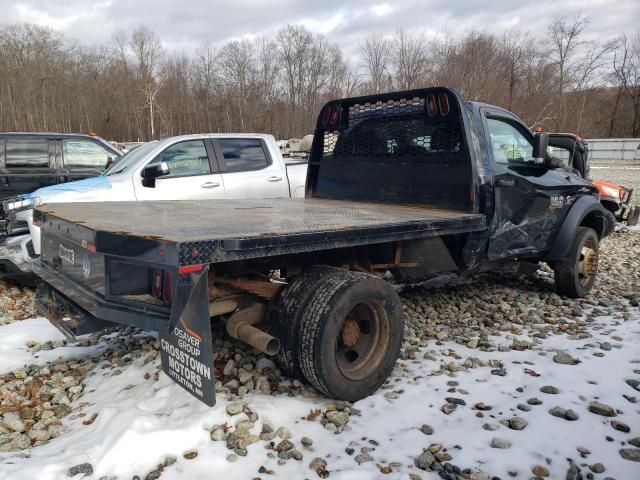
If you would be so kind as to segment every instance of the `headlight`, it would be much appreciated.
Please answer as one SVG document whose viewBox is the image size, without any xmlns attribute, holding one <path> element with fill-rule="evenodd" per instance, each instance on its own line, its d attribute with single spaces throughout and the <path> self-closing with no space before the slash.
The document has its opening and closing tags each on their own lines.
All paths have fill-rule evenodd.
<svg viewBox="0 0 640 480">
<path fill-rule="evenodd" d="M 39 197 L 31 197 L 28 198 L 7 202 L 5 207 L 7 211 L 24 210 L 32 208 L 40 204 L 41 202 Z"/>
<path fill-rule="evenodd" d="M 616 189 L 605 185 L 601 187 L 602 191 L 606 196 L 615 198 L 619 198 L 619 189 Z"/>
</svg>

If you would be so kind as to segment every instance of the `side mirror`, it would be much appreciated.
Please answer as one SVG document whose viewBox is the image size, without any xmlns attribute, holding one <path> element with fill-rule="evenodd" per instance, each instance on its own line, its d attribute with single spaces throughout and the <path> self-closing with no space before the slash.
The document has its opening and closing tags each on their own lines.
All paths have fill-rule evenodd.
<svg viewBox="0 0 640 480">
<path fill-rule="evenodd" d="M 549 134 L 545 132 L 535 133 L 534 138 L 532 157 L 535 164 L 541 165 L 545 164 L 545 159 L 547 155 L 547 150 L 549 143 Z"/>
<path fill-rule="evenodd" d="M 115 156 L 111 155 L 108 155 L 107 157 L 107 161 L 105 166 L 105 170 L 109 169 L 116 161 L 117 160 Z"/>
<path fill-rule="evenodd" d="M 148 165 L 141 170 L 142 185 L 149 188 L 155 188 L 155 182 L 156 178 L 167 175 L 171 172 L 166 162 L 160 162 L 160 163 Z"/>
</svg>

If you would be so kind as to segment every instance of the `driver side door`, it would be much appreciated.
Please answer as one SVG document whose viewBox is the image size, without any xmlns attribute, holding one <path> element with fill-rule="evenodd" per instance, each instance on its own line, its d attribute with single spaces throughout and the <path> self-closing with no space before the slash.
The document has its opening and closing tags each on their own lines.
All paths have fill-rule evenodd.
<svg viewBox="0 0 640 480">
<path fill-rule="evenodd" d="M 195 140 L 186 140 L 170 145 L 153 159 L 148 165 L 164 162 L 169 166 L 169 174 L 156 178 L 154 187 L 147 187 L 142 184 L 142 179 L 138 174 L 135 180 L 136 199 L 141 200 L 195 200 L 224 198 L 225 194 L 222 176 L 217 166 L 214 152 L 208 139 L 199 139 Z"/>
<path fill-rule="evenodd" d="M 488 259 L 494 260 L 537 255 L 550 249 L 556 232 L 568 209 L 567 188 L 571 180 L 563 170 L 554 170 L 533 162 L 533 135 L 516 118 L 505 115 L 503 111 L 485 109 L 483 117 L 484 127 L 494 173 L 494 213 L 491 225 L 492 231 L 488 251 Z"/>
</svg>

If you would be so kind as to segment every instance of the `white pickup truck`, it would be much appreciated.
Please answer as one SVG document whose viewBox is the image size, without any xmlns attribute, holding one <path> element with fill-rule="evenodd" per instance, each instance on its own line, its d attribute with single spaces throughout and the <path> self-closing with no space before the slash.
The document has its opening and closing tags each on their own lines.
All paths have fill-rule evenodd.
<svg viewBox="0 0 640 480">
<path fill-rule="evenodd" d="M 118 201 L 179 200 L 304 197 L 307 166 L 305 162 L 285 163 L 273 135 L 264 134 L 235 134 L 224 133 L 174 136 L 147 143 L 128 153 L 101 176 L 41 188 L 29 194 L 4 202 L 5 214 L 28 223 L 30 235 L 12 238 L 0 251 L 0 278 L 18 278 L 30 272 L 29 259 L 40 255 L 40 228 L 33 223 L 33 207 L 44 203 Z"/>
</svg>

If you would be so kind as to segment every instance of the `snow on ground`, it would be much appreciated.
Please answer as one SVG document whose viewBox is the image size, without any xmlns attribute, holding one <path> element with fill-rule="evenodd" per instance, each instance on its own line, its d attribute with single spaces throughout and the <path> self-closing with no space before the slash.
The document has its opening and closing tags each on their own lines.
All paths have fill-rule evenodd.
<svg viewBox="0 0 640 480">
<path fill-rule="evenodd" d="M 29 450 L 27 458 L 4 454 L 4 463 L 0 463 L 0 479 L 53 479 L 65 477 L 69 467 L 89 462 L 95 471 L 89 478 L 131 478 L 136 474 L 143 478 L 167 457 L 177 457 L 177 462 L 163 470 L 162 479 L 195 478 L 255 478 L 261 466 L 275 473 L 261 478 L 302 478 L 316 476 L 307 466 L 313 457 L 326 458 L 331 479 L 407 478 L 410 472 L 425 478 L 437 478 L 437 474 L 419 471 L 413 461 L 428 445 L 441 442 L 459 468 L 475 468 L 506 479 L 512 471 L 520 478 L 530 478 L 533 465 L 546 465 L 552 478 L 565 478 L 569 457 L 579 464 L 604 463 L 606 475 L 620 480 L 640 478 L 640 464 L 622 459 L 618 452 L 624 441 L 640 433 L 640 404 L 631 404 L 621 396 L 635 393 L 623 380 L 640 377 L 640 322 L 637 313 L 627 321 L 600 316 L 592 325 L 593 337 L 569 341 L 566 336 L 552 336 L 529 351 L 483 352 L 447 342 L 419 349 L 416 360 L 401 361 L 402 379 L 353 406 L 361 413 L 350 417 L 349 430 L 337 435 L 326 430 L 316 421 L 303 420 L 312 409 L 325 409 L 329 399 L 274 396 L 257 393 L 247 395 L 243 400 L 260 417 L 253 429 L 259 434 L 262 422 L 289 428 L 296 446 L 304 435 L 313 439 L 313 453 L 302 449 L 305 457 L 301 462 L 289 460 L 283 467 L 267 457 L 263 442 L 248 446 L 248 455 L 229 464 L 224 442 L 211 442 L 209 430 L 212 426 L 247 418 L 245 414 L 231 417 L 226 413 L 227 401 L 221 401 L 213 408 L 205 407 L 161 373 L 157 381 L 152 380 L 159 367 L 159 359 L 144 364 L 144 358 L 138 358 L 119 375 L 112 376 L 112 370 L 98 367 L 85 379 L 84 416 L 63 420 L 68 432 L 44 445 Z M 60 334 L 40 318 L 0 327 L 0 338 L 7 339 L 0 355 L 3 373 L 13 368 L 4 363 L 13 353 L 26 364 L 57 358 L 70 358 L 74 348 L 79 355 L 96 354 L 97 350 L 68 346 L 31 354 L 22 347 L 27 338 L 40 342 L 60 340 Z M 492 375 L 490 367 L 472 369 L 452 375 L 431 375 L 440 366 L 422 358 L 432 350 L 444 354 L 455 351 L 461 361 L 469 356 L 503 362 L 507 376 Z M 619 410 L 617 418 L 631 427 L 630 435 L 612 429 L 609 419 L 589 412 L 586 407 L 594 398 Z M 362 447 L 370 447 L 373 460 L 359 465 L 344 450 L 351 445 L 358 454 Z M 572 422 L 550 415 L 547 410 L 556 406 L 573 409 L 580 418 Z M 441 411 L 444 395 L 462 399 L 466 403 L 447 416 Z M 562 365 L 551 360 L 557 350 L 564 350 L 582 362 L 577 365 Z M 528 424 L 523 430 L 512 430 L 498 422 L 515 416 L 523 417 Z M 516 407 L 535 396 L 543 403 L 522 412 Z M 494 437 L 506 440 L 513 445 L 508 449 L 489 448 Z M 554 385 L 561 391 L 553 396 L 538 391 L 542 385 Z M 474 406 L 478 401 L 493 407 L 480 418 Z M 399 464 L 391 474 L 383 474 L 377 464 L 387 465 L 393 461 Z M 199 456 L 187 461 L 181 454 L 195 448 Z M 575 448 L 584 447 L 592 453 L 583 460 Z M 433 435 L 425 435 L 419 428 L 426 423 L 433 429 Z M 459 382 L 452 393 L 446 393 L 450 381 Z M 89 416 L 98 413 L 91 425 L 81 423 Z M 483 423 L 497 427 L 496 431 L 483 430 Z M 612 345 L 610 350 L 599 349 L 604 341 Z M 537 373 L 538 377 L 525 373 L 525 367 Z"/>
</svg>

